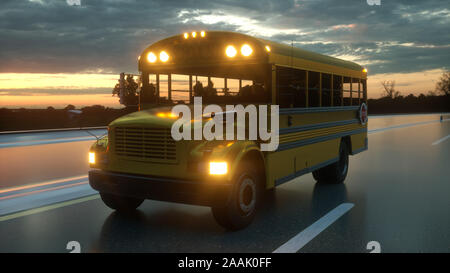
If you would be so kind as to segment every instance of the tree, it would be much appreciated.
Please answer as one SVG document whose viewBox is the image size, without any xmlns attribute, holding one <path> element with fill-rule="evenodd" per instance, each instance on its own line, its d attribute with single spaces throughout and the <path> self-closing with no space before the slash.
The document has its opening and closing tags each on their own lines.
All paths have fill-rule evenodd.
<svg viewBox="0 0 450 273">
<path fill-rule="evenodd" d="M 122 99 L 121 98 L 120 103 L 128 107 L 129 106 L 134 106 L 138 104 L 138 100 L 139 100 L 137 92 L 138 87 L 139 87 L 138 83 L 134 80 L 134 76 L 130 74 L 127 74 L 123 84 L 124 84 L 123 89 L 124 91 Z M 117 83 L 112 91 L 113 96 L 117 95 L 118 96 L 120 97 L 120 79 L 118 83 Z"/>
<path fill-rule="evenodd" d="M 70 104 L 68 105 L 63 109 L 66 110 L 75 110 L 76 109 L 74 105 Z"/>
<path fill-rule="evenodd" d="M 439 81 L 436 85 L 436 90 L 437 92 L 447 96 L 450 95 L 450 72 L 448 71 L 446 72 L 444 72 Z"/>
<path fill-rule="evenodd" d="M 383 89 L 382 97 L 386 97 L 392 99 L 394 99 L 400 96 L 400 92 L 395 90 L 395 81 L 382 81 L 381 84 L 382 85 L 384 90 Z"/>
</svg>

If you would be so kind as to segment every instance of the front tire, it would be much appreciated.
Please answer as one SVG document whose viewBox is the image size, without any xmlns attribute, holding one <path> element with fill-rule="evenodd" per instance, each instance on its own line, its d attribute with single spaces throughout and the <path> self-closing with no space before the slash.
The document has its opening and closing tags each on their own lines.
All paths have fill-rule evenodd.
<svg viewBox="0 0 450 273">
<path fill-rule="evenodd" d="M 334 163 L 320 169 L 313 171 L 313 176 L 315 180 L 319 183 L 330 184 L 338 184 L 343 183 L 347 175 L 349 163 L 349 148 L 345 140 L 341 140 L 339 151 L 339 157 L 338 161 Z"/>
<path fill-rule="evenodd" d="M 235 231 L 245 228 L 253 221 L 262 196 L 262 186 L 260 176 L 246 163 L 242 169 L 236 177 L 230 197 L 226 205 L 219 207 L 212 207 L 212 213 L 218 224 L 228 230 Z"/>
<path fill-rule="evenodd" d="M 100 195 L 105 205 L 106 205 L 112 209 L 116 210 L 120 212 L 127 212 L 132 211 L 139 207 L 142 203 L 144 199 L 135 198 L 131 197 L 115 195 L 103 192 L 101 192 Z"/>
</svg>

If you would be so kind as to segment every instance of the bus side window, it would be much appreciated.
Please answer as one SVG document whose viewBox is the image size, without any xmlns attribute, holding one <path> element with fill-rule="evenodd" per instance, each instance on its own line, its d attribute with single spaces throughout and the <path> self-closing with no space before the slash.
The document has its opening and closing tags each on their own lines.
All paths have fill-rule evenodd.
<svg viewBox="0 0 450 273">
<path fill-rule="evenodd" d="M 327 107 L 331 106 L 331 74 L 322 73 L 322 105 L 323 107 Z"/>
<path fill-rule="evenodd" d="M 306 107 L 306 91 L 305 87 L 306 81 L 306 71 L 292 68 L 278 67 L 277 70 L 278 99 L 278 103 L 281 108 L 300 107 Z"/>
<path fill-rule="evenodd" d="M 350 91 L 351 87 L 351 78 L 349 77 L 344 77 L 343 90 L 343 105 L 345 106 L 349 106 L 351 105 L 351 101 L 350 97 L 351 95 Z"/>
<path fill-rule="evenodd" d="M 308 91 L 309 103 L 309 107 L 319 107 L 320 105 L 320 93 L 319 95 L 320 89 L 319 90 L 320 84 L 320 73 L 318 72 L 309 71 L 308 74 Z"/>
<path fill-rule="evenodd" d="M 291 69 L 283 67 L 277 67 L 277 78 L 276 76 L 277 81 L 278 99 L 278 103 L 280 108 L 288 108 L 293 107 L 294 95 L 294 93 L 291 87 L 290 88 L 290 84 L 292 77 L 292 73 Z"/>
<path fill-rule="evenodd" d="M 333 75 L 333 106 L 341 106 L 342 90 L 342 76 L 338 75 Z"/>
<path fill-rule="evenodd" d="M 360 87 L 359 84 L 359 78 L 352 78 L 351 85 L 352 83 L 352 88 L 351 105 L 359 105 L 359 97 L 358 91 Z"/>
<path fill-rule="evenodd" d="M 306 107 L 306 71 L 304 70 L 296 70 L 296 76 L 297 76 L 295 80 L 292 84 L 295 89 L 294 106 L 294 107 L 298 108 L 299 107 Z"/>
<path fill-rule="evenodd" d="M 159 77 L 159 101 L 168 101 L 169 86 L 168 81 L 168 75 L 160 74 Z"/>
</svg>

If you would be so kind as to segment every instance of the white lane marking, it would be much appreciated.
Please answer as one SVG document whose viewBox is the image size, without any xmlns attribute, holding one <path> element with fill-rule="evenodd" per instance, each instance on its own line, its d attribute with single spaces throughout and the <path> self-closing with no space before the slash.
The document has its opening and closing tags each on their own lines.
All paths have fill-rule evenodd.
<svg viewBox="0 0 450 273">
<path fill-rule="evenodd" d="M 75 180 L 86 179 L 89 177 L 86 175 L 80 175 L 78 176 L 68 177 L 64 178 L 54 179 L 46 181 L 35 183 L 18 186 L 0 189 L 0 196 L 5 193 L 14 192 L 29 189 L 46 186 L 49 185 L 60 184 L 73 181 Z"/>
<path fill-rule="evenodd" d="M 69 184 L 58 186 L 51 187 L 49 188 L 45 188 L 37 190 L 12 194 L 0 197 L 0 201 L 10 199 L 15 198 L 32 195 L 33 194 L 38 194 L 43 192 L 52 191 L 65 188 L 73 187 L 85 184 L 86 184 L 90 181 L 82 181 L 80 182 Z"/>
<path fill-rule="evenodd" d="M 31 209 L 17 212 L 15 213 L 9 214 L 2 216 L 0 216 L 0 222 L 9 220 L 21 217 L 23 217 L 39 213 L 64 207 L 84 202 L 92 200 L 99 199 L 100 198 L 99 194 L 95 194 L 77 199 L 72 199 L 68 201 L 60 202 L 58 202 L 54 204 L 47 205 L 36 208 Z"/>
<path fill-rule="evenodd" d="M 381 132 L 389 130 L 403 128 L 427 124 L 440 122 L 440 120 L 432 120 L 430 121 L 426 121 L 414 123 L 404 124 L 382 128 L 374 129 L 368 131 L 369 134 Z M 450 119 L 444 119 L 442 122 L 450 121 Z"/>
<path fill-rule="evenodd" d="M 443 142 L 448 139 L 450 138 L 450 135 L 448 135 L 432 143 L 432 145 L 436 145 L 441 143 L 442 142 Z"/>
<path fill-rule="evenodd" d="M 17 197 L 15 198 L 3 200 L 0 201 L 0 217 L 6 215 L 14 213 L 21 211 L 32 209 L 57 203 L 80 198 L 92 195 L 98 194 L 97 190 L 92 189 L 89 184 L 81 184 L 72 187 L 57 189 L 51 191 L 47 191 L 30 195 Z"/>
<path fill-rule="evenodd" d="M 337 220 L 352 208 L 355 206 L 351 203 L 343 203 L 331 211 L 311 225 L 304 230 L 299 233 L 281 246 L 272 252 L 275 253 L 295 253 L 299 250 L 323 231 Z"/>
</svg>

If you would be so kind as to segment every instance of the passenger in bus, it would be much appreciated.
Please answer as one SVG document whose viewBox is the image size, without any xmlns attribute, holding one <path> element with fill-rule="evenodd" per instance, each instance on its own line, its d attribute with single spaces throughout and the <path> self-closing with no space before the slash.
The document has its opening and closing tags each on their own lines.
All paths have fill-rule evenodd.
<svg viewBox="0 0 450 273">
<path fill-rule="evenodd" d="M 239 92 L 239 97 L 245 101 L 248 102 L 264 102 L 268 100 L 268 95 L 263 85 L 264 84 L 260 84 L 256 83 L 252 85 L 247 85 L 241 88 Z"/>
<path fill-rule="evenodd" d="M 208 86 L 202 91 L 204 92 L 203 96 L 208 97 L 217 96 L 217 90 L 218 89 L 214 88 L 214 84 L 213 83 L 210 79 L 208 82 Z"/>
<path fill-rule="evenodd" d="M 203 94 L 203 85 L 200 81 L 196 81 L 195 85 L 193 86 L 194 96 L 202 96 Z"/>
<path fill-rule="evenodd" d="M 155 101 L 156 99 L 156 88 L 153 83 L 150 83 L 147 87 L 143 87 L 141 88 L 140 97 L 140 101 L 143 103 L 150 103 Z"/>
<path fill-rule="evenodd" d="M 203 84 L 199 81 L 197 81 L 193 88 L 194 90 L 194 96 L 199 96 L 207 98 L 208 97 L 212 97 L 217 96 L 217 90 L 214 86 L 213 82 L 210 79 L 207 86 L 208 87 L 203 87 Z"/>
</svg>

